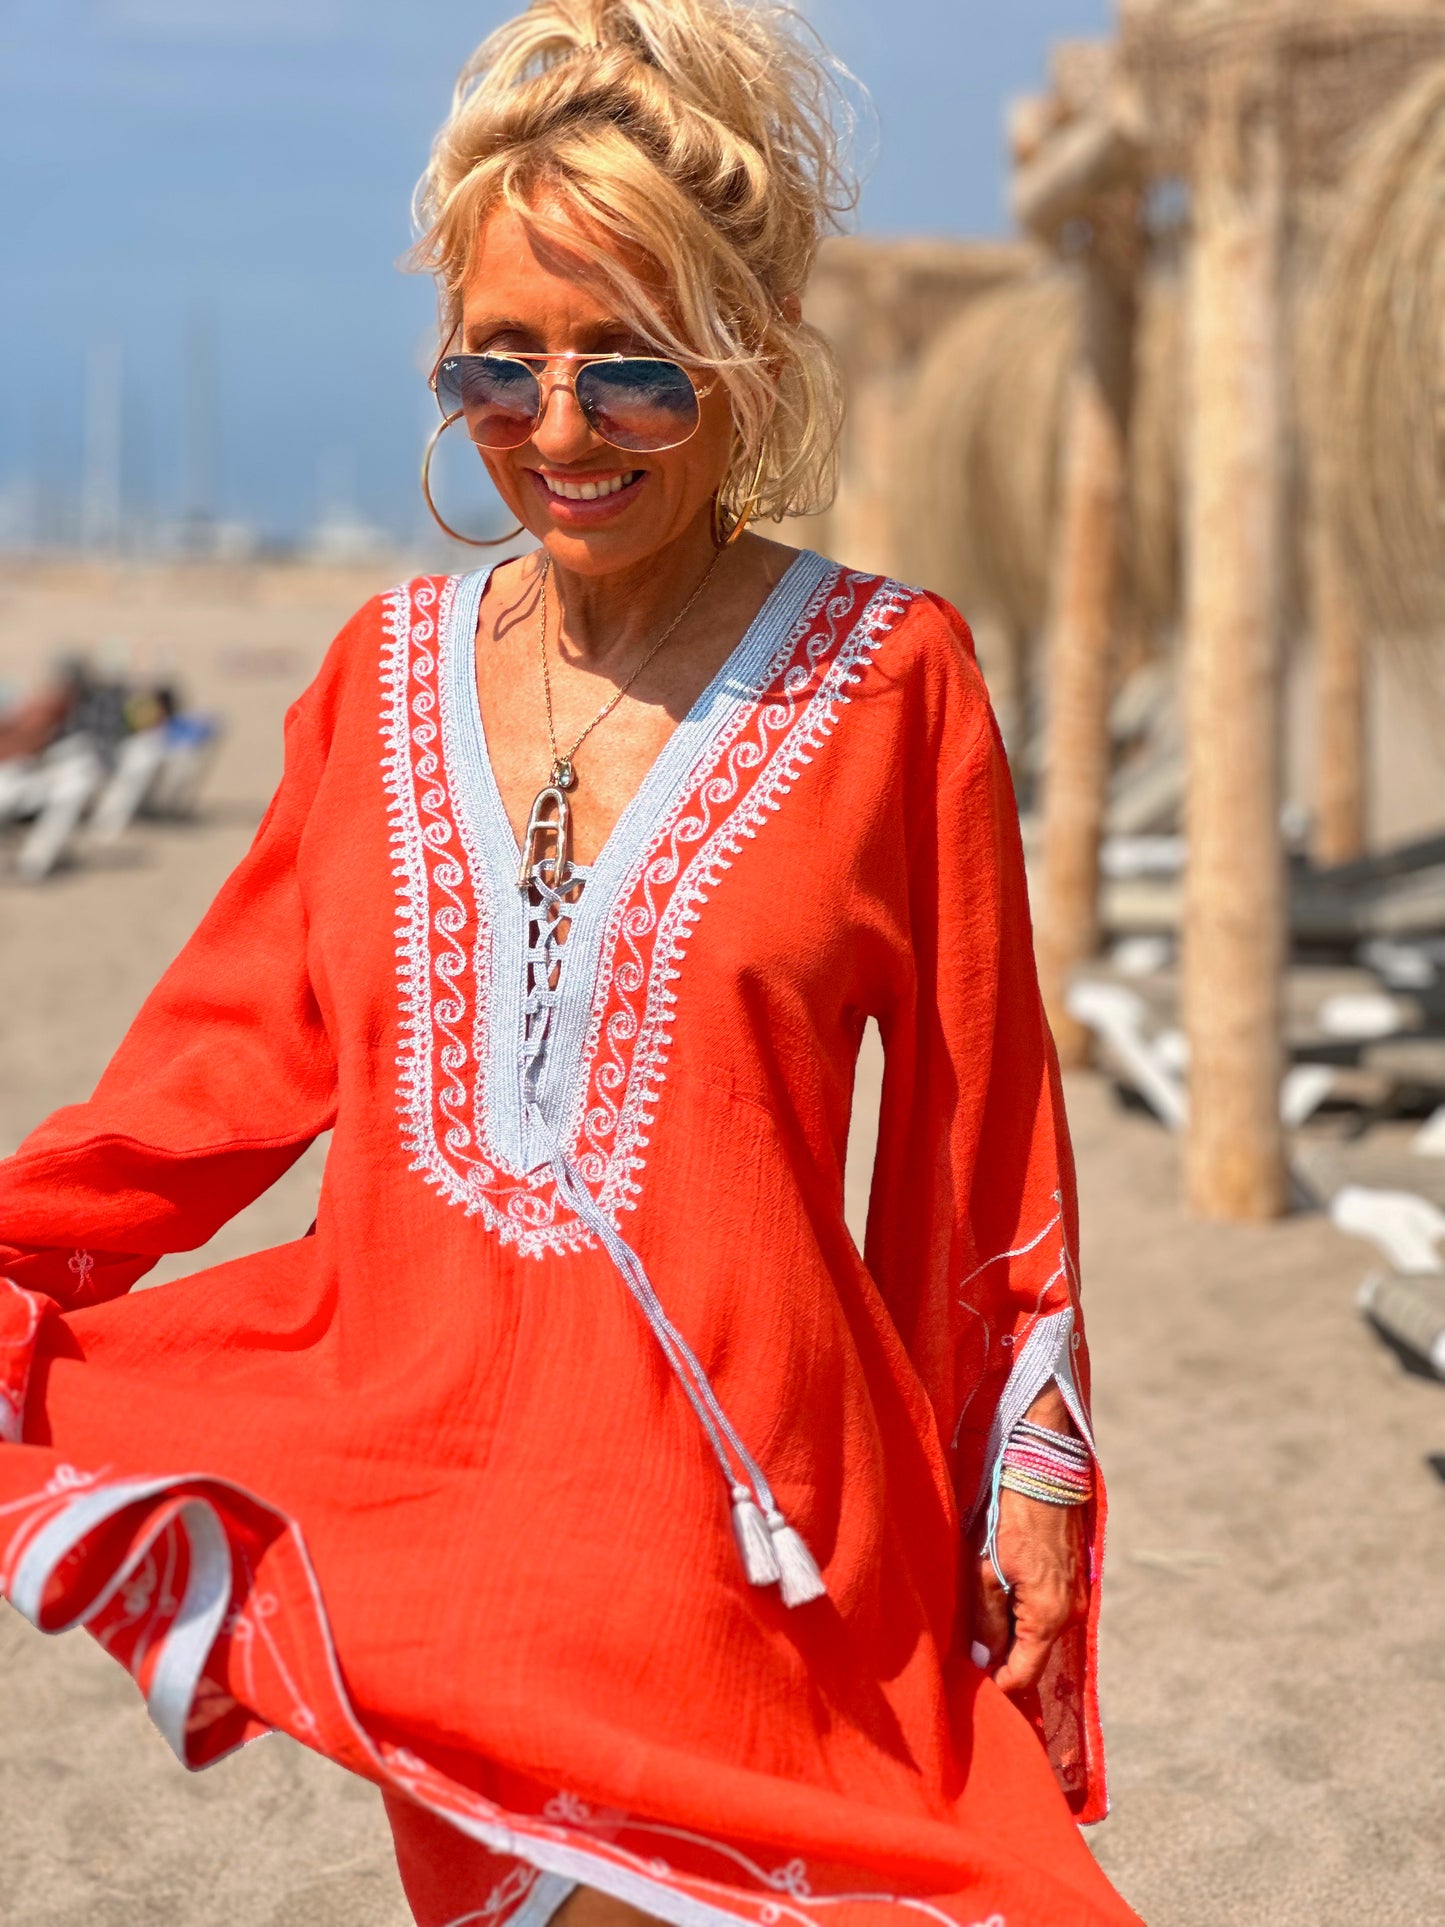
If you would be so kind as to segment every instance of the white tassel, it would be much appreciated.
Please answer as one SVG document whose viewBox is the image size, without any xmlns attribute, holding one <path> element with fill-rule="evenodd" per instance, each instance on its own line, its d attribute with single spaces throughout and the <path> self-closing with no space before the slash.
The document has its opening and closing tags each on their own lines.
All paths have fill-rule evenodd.
<svg viewBox="0 0 1445 1927">
<path fill-rule="evenodd" d="M 783 1604 L 791 1608 L 825 1595 L 826 1587 L 818 1567 L 801 1535 L 788 1524 L 781 1513 L 774 1511 L 768 1515 L 767 1521 L 776 1561 Z"/>
<path fill-rule="evenodd" d="M 735 1535 L 749 1582 L 756 1586 L 767 1586 L 778 1582 L 782 1576 L 768 1527 L 761 1512 L 745 1486 L 739 1484 L 733 1487 L 733 1524 Z"/>
</svg>

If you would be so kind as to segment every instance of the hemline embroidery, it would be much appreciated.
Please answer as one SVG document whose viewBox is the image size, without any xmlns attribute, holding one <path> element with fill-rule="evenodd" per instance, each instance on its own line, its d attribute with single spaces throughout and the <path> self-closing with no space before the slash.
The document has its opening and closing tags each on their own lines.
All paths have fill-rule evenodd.
<svg viewBox="0 0 1445 1927">
<path fill-rule="evenodd" d="M 286 1700 L 286 1729 L 321 1750 L 339 1737 L 360 1751 L 382 1780 L 496 1854 L 511 1855 L 544 1876 L 581 1879 L 683 1927 L 823 1927 L 828 1909 L 855 1904 L 895 1907 L 947 1927 L 966 1927 L 961 1917 L 920 1896 L 877 1890 L 815 1892 L 801 1855 L 769 1868 L 732 1841 L 590 1803 L 559 1789 L 538 1814 L 513 1813 L 446 1779 L 405 1747 L 373 1740 L 347 1696 L 323 1596 L 298 1524 L 237 1483 L 200 1473 L 110 1479 L 59 1465 L 46 1485 L 4 1510 L 33 1509 L 0 1545 L 0 1590 L 35 1627 L 59 1632 L 87 1624 L 134 1677 L 148 1675 L 147 1708 L 175 1755 L 186 1765 L 213 1765 L 242 1743 L 236 1739 L 202 1756 L 196 1743 L 218 1721 L 265 1698 L 256 1675 L 262 1662 Z M 41 1627 L 53 1578 L 98 1527 L 142 1502 L 154 1508 L 125 1557 L 67 1624 Z M 255 1507 L 282 1527 L 272 1544 L 291 1566 L 290 1588 L 265 1587 L 245 1548 L 233 1538 L 224 1512 L 228 1497 Z M 279 1634 L 288 1592 L 305 1600 L 319 1645 L 304 1688 Z M 670 1839 L 714 1854 L 728 1871 L 722 1878 L 675 1866 L 649 1845 Z M 229 1641 L 244 1700 L 239 1702 L 208 1668 L 221 1640 Z M 1009 1927 L 996 1910 L 971 1927 Z M 188 1571 L 178 1593 L 182 1549 Z"/>
</svg>

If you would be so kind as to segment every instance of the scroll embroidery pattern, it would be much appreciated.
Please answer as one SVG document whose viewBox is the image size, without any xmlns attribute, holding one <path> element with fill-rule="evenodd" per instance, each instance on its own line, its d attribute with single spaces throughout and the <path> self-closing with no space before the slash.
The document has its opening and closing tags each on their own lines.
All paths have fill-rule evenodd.
<svg viewBox="0 0 1445 1927">
<path fill-rule="evenodd" d="M 506 1810 L 393 1741 L 373 1737 L 347 1695 L 318 1581 L 298 1526 L 244 1489 L 219 1480 L 164 1479 L 143 1483 L 57 1467 L 46 1485 L 14 1504 L 0 1540 L 0 1588 L 32 1622 L 57 1632 L 82 1622 L 138 1684 L 168 1745 L 192 1769 L 212 1764 L 264 1730 L 283 1730 L 344 1767 L 408 1796 L 499 1857 L 511 1860 L 473 1918 L 505 1927 L 544 1867 L 602 1886 L 609 1868 L 649 1883 L 662 1913 L 674 1896 L 686 1918 L 737 1921 L 741 1927 L 825 1927 L 839 1908 L 895 1909 L 921 1927 L 1009 1927 L 1001 1912 L 974 1919 L 921 1896 L 856 1887 L 846 1867 L 815 1864 L 787 1850 L 763 1857 L 729 1839 L 591 1804 L 567 1789 L 548 1790 L 542 1800 Z M 189 1603 L 208 1543 L 224 1585 L 221 1611 L 199 1626 Z"/>
<path fill-rule="evenodd" d="M 831 571 L 769 664 L 760 695 L 734 704 L 664 820 L 630 865 L 609 914 L 593 983 L 562 977 L 563 996 L 584 999 L 590 1011 L 575 1097 L 563 1142 L 579 1176 L 609 1214 L 634 1207 L 667 1057 L 683 953 L 707 898 L 746 840 L 755 837 L 832 730 L 867 657 L 892 627 L 914 592 L 868 577 Z M 588 1245 L 591 1236 L 560 1200 L 550 1172 L 517 1173 L 496 1154 L 487 1130 L 488 982 L 493 941 L 486 882 L 467 858 L 442 753 L 438 644 L 457 583 L 422 580 L 393 590 L 386 600 L 382 725 L 398 903 L 398 974 L 401 997 L 399 1096 L 404 1145 L 425 1181 L 527 1256 Z"/>
</svg>

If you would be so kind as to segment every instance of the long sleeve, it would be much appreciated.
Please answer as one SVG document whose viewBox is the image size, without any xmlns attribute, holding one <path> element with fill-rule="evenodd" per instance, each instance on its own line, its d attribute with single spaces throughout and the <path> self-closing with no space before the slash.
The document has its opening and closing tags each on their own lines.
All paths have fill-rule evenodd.
<svg viewBox="0 0 1445 1927">
<path fill-rule="evenodd" d="M 931 1398 L 953 1474 L 961 1521 L 975 1546 L 985 1528 L 1002 1452 L 1014 1427 L 1050 1380 L 1059 1384 L 1080 1432 L 1091 1443 L 1087 1365 L 1078 1294 L 1075 1180 L 1057 1062 L 1038 991 L 1017 812 L 1004 752 L 963 624 L 946 605 L 938 605 L 948 632 L 911 764 L 917 772 L 906 812 L 906 887 L 912 969 L 892 1006 L 881 1017 L 887 1066 L 866 1253 Z M 1086 1628 L 1060 1642 L 1031 1713 L 1044 1734 L 1066 1793 L 1085 1818 L 1101 1814 L 1104 1794 L 1093 1764 L 1101 1757 L 1090 1684 L 1096 1599 Z M 1096 1547 L 1102 1544 L 1102 1483 L 1090 1519 Z"/>
<path fill-rule="evenodd" d="M 71 1308 L 125 1292 L 164 1253 L 197 1247 L 277 1179 L 334 1117 L 335 1058 L 307 969 L 307 927 L 296 858 L 326 759 L 329 674 L 325 671 L 287 715 L 284 776 L 248 852 L 139 1013 L 88 1101 L 56 1111 L 0 1167 L 0 1272 L 17 1286 Z"/>
</svg>

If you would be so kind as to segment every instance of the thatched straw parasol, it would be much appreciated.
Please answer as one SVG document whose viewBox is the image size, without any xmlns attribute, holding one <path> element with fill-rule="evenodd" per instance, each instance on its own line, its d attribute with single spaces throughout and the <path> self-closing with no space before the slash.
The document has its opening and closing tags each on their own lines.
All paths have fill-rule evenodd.
<svg viewBox="0 0 1445 1927">
<path fill-rule="evenodd" d="M 1148 120 L 1151 163 L 1156 171 L 1174 171 L 1185 165 L 1199 125 L 1212 69 L 1223 57 L 1277 68 L 1281 125 L 1293 191 L 1333 184 L 1349 166 L 1359 129 L 1395 101 L 1423 64 L 1445 53 L 1445 11 L 1438 0 L 1119 0 L 1120 54 Z"/>
<path fill-rule="evenodd" d="M 1059 446 L 1067 375 L 1074 362 L 1078 321 L 1077 287 L 1067 269 L 1057 268 L 999 288 L 973 302 L 939 337 L 919 368 L 903 442 L 913 456 L 905 472 L 906 574 L 935 588 L 971 616 L 992 616 L 1023 637 L 1037 637 L 1046 618 L 1057 529 Z M 1182 356 L 1181 299 L 1178 278 L 1173 272 L 1149 276 L 1143 291 L 1136 348 L 1136 391 L 1130 431 L 1130 537 L 1126 558 L 1126 630 L 1135 646 L 1159 646 L 1177 620 L 1180 590 L 1180 500 Z"/>
<path fill-rule="evenodd" d="M 1445 65 L 1445 60 L 1428 68 L 1368 130 L 1345 179 L 1340 214 L 1319 275 L 1313 306 L 1313 378 L 1305 397 L 1306 421 L 1315 457 L 1317 506 L 1342 559 L 1361 620 L 1378 634 L 1416 636 L 1445 628 L 1445 446 Z"/>
<path fill-rule="evenodd" d="M 1063 387 L 1073 357 L 1076 305 L 1072 283 L 1063 273 L 1049 272 L 983 294 L 942 331 L 919 368 L 903 442 L 914 454 L 904 476 L 908 574 L 942 593 L 967 613 L 991 614 L 1016 632 L 1033 633 L 1043 622 L 1057 490 L 1057 454 Z"/>
</svg>

